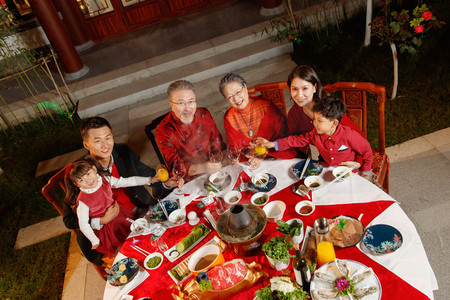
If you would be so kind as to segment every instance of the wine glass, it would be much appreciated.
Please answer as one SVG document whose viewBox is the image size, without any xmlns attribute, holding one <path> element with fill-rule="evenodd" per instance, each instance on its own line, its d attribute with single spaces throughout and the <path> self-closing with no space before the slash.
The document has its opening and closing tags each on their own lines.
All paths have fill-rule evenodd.
<svg viewBox="0 0 450 300">
<path fill-rule="evenodd" d="M 183 161 L 181 160 L 176 160 L 173 164 L 172 173 L 174 177 L 179 178 L 184 178 L 186 174 L 186 169 Z M 183 194 L 180 188 L 176 188 L 173 192 L 177 195 L 183 195 Z"/>
<path fill-rule="evenodd" d="M 221 162 L 223 158 L 223 154 L 220 148 L 218 148 L 212 147 L 208 153 L 210 162 L 216 163 L 220 163 Z"/>
<path fill-rule="evenodd" d="M 227 150 L 227 156 L 229 160 L 230 164 L 231 164 L 235 165 L 239 163 L 240 152 L 238 148 L 234 145 L 228 145 Z"/>
</svg>

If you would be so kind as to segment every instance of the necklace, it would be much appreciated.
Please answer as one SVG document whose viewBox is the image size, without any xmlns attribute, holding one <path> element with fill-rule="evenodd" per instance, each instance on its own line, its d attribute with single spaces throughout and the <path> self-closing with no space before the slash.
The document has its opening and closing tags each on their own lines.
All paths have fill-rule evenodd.
<svg viewBox="0 0 450 300">
<path fill-rule="evenodd" d="M 253 136 L 253 132 L 251 128 L 252 120 L 252 102 L 250 102 L 250 127 L 247 123 L 241 113 L 239 109 L 238 111 L 242 119 L 249 130 L 248 134 L 251 138 Z"/>
</svg>

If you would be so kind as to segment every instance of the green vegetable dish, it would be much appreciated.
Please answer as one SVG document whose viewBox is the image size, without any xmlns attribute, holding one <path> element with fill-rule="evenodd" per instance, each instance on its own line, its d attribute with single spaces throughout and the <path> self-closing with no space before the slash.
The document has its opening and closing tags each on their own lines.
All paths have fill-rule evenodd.
<svg viewBox="0 0 450 300">
<path fill-rule="evenodd" d="M 270 300 L 274 299 L 287 300 L 300 300 L 310 298 L 307 292 L 303 291 L 303 289 L 297 285 L 293 283 L 290 277 L 282 276 L 271 278 L 271 284 L 261 289 L 256 291 L 255 300 Z M 284 290 L 284 291 L 277 290 L 278 287 Z"/>
<path fill-rule="evenodd" d="M 294 221 L 292 225 L 290 225 L 285 222 L 281 220 L 278 220 L 277 222 L 278 226 L 276 229 L 280 232 L 284 234 L 286 234 L 292 237 L 295 236 L 301 235 L 302 231 L 302 223 L 297 223 L 299 222 Z"/>
<path fill-rule="evenodd" d="M 156 267 L 160 264 L 161 260 L 161 257 L 157 256 L 150 258 L 147 262 L 147 267 L 151 268 L 155 268 Z"/>
<path fill-rule="evenodd" d="M 254 200 L 255 204 L 264 204 L 266 201 L 265 197 L 260 197 Z"/>
<path fill-rule="evenodd" d="M 267 256 L 273 259 L 275 264 L 277 264 L 279 260 L 280 261 L 286 264 L 289 263 L 291 256 L 289 253 L 289 249 L 292 249 L 293 245 L 292 243 L 288 243 L 286 239 L 288 238 L 285 236 L 282 237 L 278 236 L 274 238 L 273 238 L 262 246 L 262 250 L 264 251 Z"/>
</svg>

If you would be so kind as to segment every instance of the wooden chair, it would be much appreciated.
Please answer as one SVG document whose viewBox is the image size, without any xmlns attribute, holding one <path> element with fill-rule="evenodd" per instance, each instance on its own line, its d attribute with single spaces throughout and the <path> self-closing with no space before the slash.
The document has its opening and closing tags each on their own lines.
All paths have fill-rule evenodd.
<svg viewBox="0 0 450 300">
<path fill-rule="evenodd" d="M 148 124 L 145 127 L 145 132 L 152 145 L 157 156 L 161 164 L 165 165 L 168 169 L 169 167 L 166 162 L 163 155 L 160 150 L 156 140 L 155 134 L 153 134 L 153 130 L 156 130 L 156 128 L 160 123 L 169 113 L 166 113 L 154 119 Z"/>
<path fill-rule="evenodd" d="M 41 192 L 50 203 L 54 206 L 61 216 L 63 216 L 63 208 L 61 202 L 57 198 L 55 192 L 57 192 L 56 188 L 59 186 L 64 194 L 66 190 L 64 182 L 65 168 L 63 168 L 54 175 L 42 189 Z M 93 264 L 93 265 L 101 277 L 106 281 L 107 275 L 104 269 L 100 266 Z M 73 230 L 74 233 L 77 234 L 77 230 Z"/>
<path fill-rule="evenodd" d="M 367 92 L 374 95 L 378 104 L 378 149 L 373 149 L 373 172 L 376 176 L 376 180 L 383 188 L 387 193 L 389 190 L 389 159 L 385 152 L 385 118 L 384 114 L 385 110 L 386 92 L 384 86 L 376 85 L 372 83 L 364 82 L 338 82 L 324 86 L 324 89 L 329 93 L 341 92 L 341 97 L 347 106 L 347 114 L 352 120 L 363 132 L 367 137 L 367 96 Z"/>
<path fill-rule="evenodd" d="M 287 118 L 287 113 L 285 100 L 284 91 L 285 90 L 289 91 L 289 89 L 286 82 L 274 82 L 276 83 L 261 84 L 248 88 L 248 92 L 251 97 L 259 96 L 263 98 L 267 99 L 274 103 L 281 111 Z"/>
</svg>

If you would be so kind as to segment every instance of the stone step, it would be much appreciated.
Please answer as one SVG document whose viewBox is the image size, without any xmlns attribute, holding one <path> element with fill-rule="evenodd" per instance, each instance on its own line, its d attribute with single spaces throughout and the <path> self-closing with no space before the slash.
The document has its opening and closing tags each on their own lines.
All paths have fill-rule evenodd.
<svg viewBox="0 0 450 300">
<path fill-rule="evenodd" d="M 118 86 L 86 97 L 79 100 L 78 113 L 82 118 L 99 114 L 149 98 L 160 95 L 164 95 L 169 84 L 174 81 L 180 79 L 185 79 L 195 83 L 216 76 L 221 76 L 238 68 L 257 64 L 263 61 L 292 51 L 292 44 L 280 44 L 274 43 L 266 38 L 228 51 L 170 69 L 164 72 L 158 73 L 149 77 L 143 77 L 133 81 L 128 84 Z"/>
</svg>

